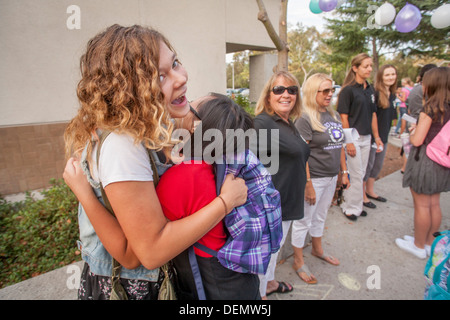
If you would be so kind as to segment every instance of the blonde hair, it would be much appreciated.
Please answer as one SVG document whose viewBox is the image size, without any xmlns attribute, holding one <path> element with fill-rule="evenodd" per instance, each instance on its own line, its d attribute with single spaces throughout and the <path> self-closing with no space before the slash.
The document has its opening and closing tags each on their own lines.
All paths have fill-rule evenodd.
<svg viewBox="0 0 450 320">
<path fill-rule="evenodd" d="M 100 129 L 128 134 L 133 137 L 136 143 L 142 142 L 147 148 L 159 150 L 171 145 L 171 134 L 173 127 L 169 114 L 164 105 L 164 98 L 160 88 L 159 79 L 159 49 L 161 41 L 173 50 L 166 38 L 156 30 L 140 26 L 123 27 L 116 24 L 97 35 L 88 42 L 86 51 L 80 59 L 81 78 L 77 87 L 77 95 L 81 105 L 76 116 L 72 119 L 65 131 L 66 156 L 78 155 L 88 142 L 88 160 L 92 150 L 91 136 L 96 129 Z"/>
<path fill-rule="evenodd" d="M 414 86 L 414 84 L 410 78 L 408 77 L 404 77 L 406 78 L 402 78 L 401 82 L 402 86 L 406 85 L 410 87 Z"/>
<path fill-rule="evenodd" d="M 303 113 L 309 116 L 312 129 L 315 131 L 324 132 L 325 128 L 321 122 L 320 119 L 319 105 L 316 98 L 321 84 L 325 81 L 329 81 L 333 84 L 333 80 L 325 74 L 321 73 L 316 73 L 308 78 L 303 84 Z M 326 109 L 329 114 L 337 121 L 340 121 L 337 117 L 336 113 L 330 105 Z"/>
<path fill-rule="evenodd" d="M 284 71 L 279 71 L 274 73 L 266 83 L 262 91 L 257 103 L 255 110 L 255 115 L 261 114 L 264 111 L 270 115 L 274 115 L 274 111 L 269 102 L 269 96 L 274 84 L 279 77 L 282 77 L 293 85 L 297 86 L 300 89 L 296 95 L 296 101 L 294 106 L 289 116 L 294 119 L 300 118 L 302 105 L 301 107 L 300 87 L 298 81 L 295 76 L 288 72 Z"/>
</svg>

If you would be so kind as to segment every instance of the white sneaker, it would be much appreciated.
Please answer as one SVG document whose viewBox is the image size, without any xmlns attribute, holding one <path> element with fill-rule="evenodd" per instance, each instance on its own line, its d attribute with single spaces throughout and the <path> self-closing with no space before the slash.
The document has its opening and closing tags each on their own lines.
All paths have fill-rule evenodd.
<svg viewBox="0 0 450 320">
<path fill-rule="evenodd" d="M 402 238 L 407 241 L 414 242 L 414 237 L 412 236 L 406 235 Z"/>
<path fill-rule="evenodd" d="M 412 254 L 421 259 L 425 259 L 427 256 L 426 250 L 424 249 L 417 248 L 414 243 L 403 239 L 397 238 L 395 242 L 399 248 Z"/>
<path fill-rule="evenodd" d="M 404 238 L 404 240 L 414 243 L 414 237 L 412 236 L 406 235 L 402 238 Z M 429 245 L 425 245 L 425 249 L 428 257 L 429 255 L 430 257 L 431 251 L 431 246 Z"/>
</svg>

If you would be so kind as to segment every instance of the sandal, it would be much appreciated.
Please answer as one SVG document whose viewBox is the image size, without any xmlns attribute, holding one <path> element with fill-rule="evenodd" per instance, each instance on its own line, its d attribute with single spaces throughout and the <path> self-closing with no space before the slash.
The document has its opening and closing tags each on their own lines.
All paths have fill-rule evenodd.
<svg viewBox="0 0 450 320">
<path fill-rule="evenodd" d="M 292 291 L 293 290 L 293 286 L 291 286 L 291 288 L 284 282 L 278 282 L 278 285 L 277 289 L 268 293 L 266 293 L 266 296 L 268 296 L 274 293 L 287 293 Z"/>
<path fill-rule="evenodd" d="M 337 264 L 335 263 L 330 262 L 330 260 L 332 261 L 336 261 L 336 259 L 332 256 L 324 252 L 321 256 L 311 253 L 311 254 L 316 257 L 323 260 L 328 263 L 332 265 L 337 266 L 341 263 L 338 262 Z"/>
<path fill-rule="evenodd" d="M 315 279 L 315 278 L 312 274 L 307 266 L 307 265 L 304 264 L 304 265 L 296 270 L 295 271 L 301 280 L 309 284 L 315 284 L 317 283 L 317 279 Z M 303 279 L 300 275 L 300 273 L 304 273 L 312 280 L 307 281 Z"/>
</svg>

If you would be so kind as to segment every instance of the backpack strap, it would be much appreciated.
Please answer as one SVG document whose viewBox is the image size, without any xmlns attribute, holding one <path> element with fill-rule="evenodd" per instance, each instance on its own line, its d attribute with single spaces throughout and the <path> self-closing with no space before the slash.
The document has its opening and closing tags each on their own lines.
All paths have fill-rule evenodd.
<svg viewBox="0 0 450 320">
<path fill-rule="evenodd" d="M 226 164 L 224 163 L 220 164 L 215 164 L 215 168 L 216 184 L 216 194 L 219 195 L 220 193 L 221 188 L 224 181 L 225 174 L 226 170 Z"/>
<path fill-rule="evenodd" d="M 217 257 L 217 252 L 197 242 L 195 244 L 188 248 L 188 256 L 195 284 L 197 290 L 198 300 L 206 300 L 205 292 L 202 281 L 201 275 L 196 256 L 194 249 L 194 247 L 200 250 L 213 256 L 213 257 Z"/>
<path fill-rule="evenodd" d="M 203 285 L 200 271 L 196 257 L 194 249 L 194 246 L 190 246 L 188 249 L 188 256 L 191 269 L 193 275 L 194 281 L 196 287 L 198 299 L 201 300 L 206 300 L 206 297 Z"/>
<path fill-rule="evenodd" d="M 111 132 L 109 131 L 104 131 L 100 134 L 99 138 L 96 155 L 97 167 L 97 171 L 98 173 L 99 166 L 100 150 L 103 143 L 108 136 Z M 99 182 L 102 198 L 107 209 L 114 217 L 115 215 L 111 205 L 107 197 L 105 192 L 101 180 L 100 183 Z"/>
<path fill-rule="evenodd" d="M 194 249 L 194 247 L 214 257 L 217 257 L 217 252 L 197 242 L 188 248 L 188 255 L 191 268 L 199 300 L 206 300 L 205 291 L 203 285 L 200 271 Z M 217 196 L 219 195 L 224 178 L 226 170 L 226 164 L 215 164 L 216 189 Z"/>
<path fill-rule="evenodd" d="M 197 249 L 198 249 L 206 253 L 215 257 L 217 257 L 217 252 L 214 250 L 209 248 L 202 244 L 198 242 L 196 242 L 193 246 Z"/>
</svg>

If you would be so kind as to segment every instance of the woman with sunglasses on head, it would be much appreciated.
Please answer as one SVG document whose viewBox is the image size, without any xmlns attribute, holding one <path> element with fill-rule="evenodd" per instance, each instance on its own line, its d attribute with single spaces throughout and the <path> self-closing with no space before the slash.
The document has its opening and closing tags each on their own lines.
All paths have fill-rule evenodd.
<svg viewBox="0 0 450 320">
<path fill-rule="evenodd" d="M 114 24 L 88 42 L 86 53 L 81 58 L 81 80 L 78 85 L 77 92 L 81 106 L 76 116 L 69 124 L 65 133 L 67 155 L 78 157 L 69 159 L 63 176 L 66 182 L 74 192 L 81 204 L 79 214 L 80 244 L 85 267 L 82 273 L 79 294 L 79 299 L 110 299 L 112 288 L 111 279 L 112 257 L 122 265 L 120 281 L 128 299 L 157 299 L 162 279 L 159 267 L 193 244 L 218 223 L 236 206 L 245 204 L 247 187 L 242 179 L 227 176 L 220 195 L 203 208 L 187 218 L 171 222 L 166 220 L 155 192 L 154 177 L 148 149 L 156 151 L 174 146 L 171 136 L 173 126 L 171 118 L 184 117 L 190 110 L 186 99 L 187 83 L 187 73 L 178 60 L 175 52 L 165 37 L 155 30 L 139 26 L 124 27 Z M 115 215 L 108 211 L 98 199 L 107 200 L 100 194 L 102 186 Z M 99 138 L 106 131 L 111 132 L 104 141 L 98 160 L 96 154 Z M 90 177 L 91 187 L 83 172 Z"/>
<path fill-rule="evenodd" d="M 342 183 L 347 189 L 350 185 L 347 172 L 345 153 L 343 148 L 344 134 L 339 114 L 331 108 L 330 104 L 334 90 L 332 79 L 325 74 L 317 73 L 308 78 L 303 85 L 303 110 L 301 118 L 295 120 L 295 126 L 309 145 L 311 151 L 308 161 L 309 176 L 306 183 L 305 193 L 304 214 L 303 219 L 294 221 L 292 227 L 292 240 L 294 252 L 294 259 L 293 268 L 301 279 L 307 283 L 312 284 L 317 283 L 317 280 L 304 262 L 303 249 L 308 231 L 312 239 L 312 247 L 311 254 L 333 265 L 339 265 L 339 260 L 326 252 L 322 246 L 322 239 L 325 221 L 335 192 L 339 171 L 343 172 L 342 177 Z"/>
<path fill-rule="evenodd" d="M 392 65 L 382 65 L 379 70 L 376 77 L 375 88 L 375 97 L 377 108 L 376 114 L 377 114 L 378 129 L 381 140 L 386 147 L 380 152 L 377 152 L 377 150 L 374 139 L 372 137 L 372 146 L 370 153 L 364 181 L 363 205 L 373 209 L 377 206 L 369 200 L 373 199 L 380 202 L 386 202 L 387 199 L 378 195 L 374 189 L 375 180 L 380 172 L 382 168 L 387 148 L 388 138 L 392 121 L 397 117 L 394 104 L 396 98 L 397 82 L 397 69 Z"/>
<path fill-rule="evenodd" d="M 295 127 L 292 121 L 301 115 L 301 101 L 298 81 L 291 73 L 280 71 L 272 75 L 265 85 L 256 106 L 254 124 L 260 138 L 267 133 L 267 149 L 263 150 L 263 145 L 258 145 L 258 156 L 262 163 L 267 166 L 263 155 L 278 152 L 277 172 L 271 172 L 274 186 L 280 193 L 281 198 L 283 234 L 282 246 L 285 240 L 292 221 L 303 218 L 305 185 L 306 181 L 306 163 L 310 152 L 307 144 Z M 286 293 L 293 290 L 292 285 L 276 281 L 274 276 L 278 253 L 272 255 L 266 275 L 261 278 L 261 295 L 263 299 L 273 293 Z M 278 148 L 273 143 L 278 136 Z"/>
<path fill-rule="evenodd" d="M 351 68 L 346 77 L 338 98 L 337 110 L 341 117 L 343 128 L 355 128 L 359 135 L 359 138 L 351 142 L 346 143 L 345 148 L 347 159 L 347 164 L 351 183 L 350 187 L 343 192 L 344 200 L 341 206 L 342 211 L 347 218 L 354 221 L 360 216 L 365 216 L 368 214 L 363 209 L 363 180 L 370 153 L 372 134 L 377 148 L 377 152 L 381 152 L 383 145 L 378 133 L 375 98 L 374 90 L 371 85 L 367 81 L 371 75 L 373 62 L 370 56 L 365 53 L 361 53 L 353 58 L 351 64 Z"/>
</svg>

